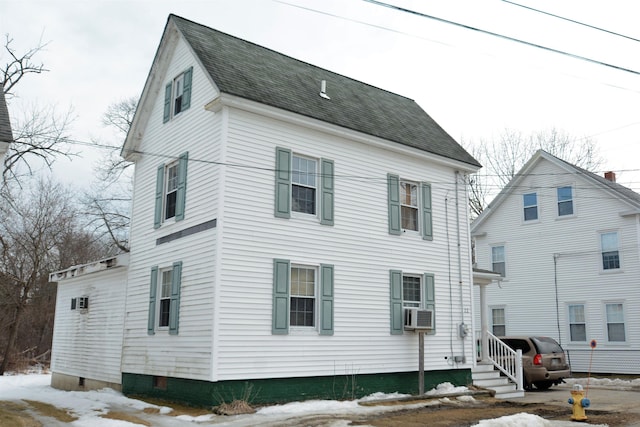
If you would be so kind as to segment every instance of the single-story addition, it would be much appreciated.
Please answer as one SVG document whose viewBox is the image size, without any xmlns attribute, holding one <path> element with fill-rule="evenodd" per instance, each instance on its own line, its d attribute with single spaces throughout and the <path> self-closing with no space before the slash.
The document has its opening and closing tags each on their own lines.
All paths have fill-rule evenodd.
<svg viewBox="0 0 640 427">
<path fill-rule="evenodd" d="M 125 394 L 148 395 L 209 405 L 251 392 L 252 403 L 324 398 L 354 398 L 378 391 L 418 393 L 420 331 L 424 331 L 424 389 L 446 381 L 459 385 L 469 384 L 475 359 L 472 331 L 472 272 L 465 177 L 481 166 L 412 100 L 295 59 L 174 15 L 170 14 L 121 155 L 135 163 L 130 260 L 127 270 L 123 303 L 115 314 L 123 318 L 122 341 L 113 349 L 121 352 L 121 388 Z M 69 312 L 70 294 L 58 307 Z M 94 309 L 90 292 L 88 314 Z"/>
</svg>

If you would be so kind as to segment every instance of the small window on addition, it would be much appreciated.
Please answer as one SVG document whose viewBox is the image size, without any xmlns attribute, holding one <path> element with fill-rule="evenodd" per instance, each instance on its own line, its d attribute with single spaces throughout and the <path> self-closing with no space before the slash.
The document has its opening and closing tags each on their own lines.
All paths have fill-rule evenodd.
<svg viewBox="0 0 640 427">
<path fill-rule="evenodd" d="M 166 390 L 167 388 L 167 377 L 161 376 L 154 376 L 153 379 L 153 388 L 155 389 Z"/>
<path fill-rule="evenodd" d="M 78 380 L 78 386 L 80 387 L 84 387 L 85 385 L 85 378 L 83 377 L 79 377 Z"/>
</svg>

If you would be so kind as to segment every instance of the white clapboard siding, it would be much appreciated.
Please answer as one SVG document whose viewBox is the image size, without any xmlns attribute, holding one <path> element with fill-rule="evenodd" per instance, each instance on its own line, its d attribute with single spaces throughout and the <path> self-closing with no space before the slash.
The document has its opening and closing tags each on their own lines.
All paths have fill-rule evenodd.
<svg viewBox="0 0 640 427">
<path fill-rule="evenodd" d="M 56 300 L 56 316 L 53 335 L 51 368 L 52 372 L 73 376 L 87 378 L 117 384 L 121 383 L 120 365 L 123 322 L 122 309 L 124 305 L 126 284 L 126 268 L 117 268 L 113 270 L 98 272 L 59 281 Z M 71 310 L 71 298 L 89 297 L 89 310 L 79 309 Z"/>
<path fill-rule="evenodd" d="M 455 335 L 462 316 L 457 268 L 457 252 L 448 250 L 457 247 L 455 228 L 454 170 L 419 158 L 402 155 L 238 110 L 229 113 L 227 162 L 256 165 L 253 169 L 226 169 L 225 181 L 224 225 L 222 229 L 221 280 L 219 290 L 217 337 L 217 378 L 221 380 L 291 376 L 332 375 L 348 369 L 363 373 L 417 370 L 417 336 L 410 332 L 398 337 L 389 333 L 389 269 L 400 269 L 408 273 L 434 273 L 436 278 L 437 335 L 426 337 L 426 366 L 430 369 L 451 369 L 450 333 L 454 334 L 454 355 L 463 355 L 462 343 Z M 334 264 L 334 336 L 321 336 L 315 331 L 292 331 L 286 336 L 271 335 L 272 297 L 272 264 L 274 258 L 284 258 L 296 263 L 313 265 Z M 275 146 L 288 148 L 301 155 L 334 160 L 335 169 L 335 226 L 320 225 L 317 219 L 293 214 L 291 219 L 275 218 L 273 214 Z M 434 241 L 425 241 L 417 234 L 390 236 L 387 230 L 387 173 L 399 174 L 403 178 L 432 183 Z M 464 321 L 470 325 L 470 272 L 468 244 L 462 244 L 463 303 L 466 308 Z M 462 185 L 459 191 L 461 225 L 466 223 L 466 198 Z M 449 265 L 454 267 L 452 282 L 453 308 L 449 305 Z M 472 344 L 469 338 L 464 349 L 470 364 Z M 463 227 L 461 240 L 468 243 L 468 231 Z M 446 218 L 447 214 L 451 231 L 447 242 Z M 448 197 L 448 213 L 444 208 Z"/>
<path fill-rule="evenodd" d="M 491 245 L 504 245 L 506 250 L 506 279 L 499 285 L 488 286 L 487 302 L 490 307 L 505 307 L 506 329 L 508 335 L 531 334 L 552 336 L 573 354 L 582 354 L 589 349 L 589 340 L 596 339 L 598 346 L 596 353 L 602 355 L 593 367 L 600 372 L 620 372 L 621 362 L 615 357 L 608 358 L 603 355 L 620 354 L 623 358 L 636 361 L 630 365 L 638 366 L 640 358 L 640 313 L 636 309 L 640 301 L 640 293 L 637 286 L 640 275 L 637 218 L 620 214 L 630 209 L 629 205 L 600 186 L 577 174 L 568 174 L 566 169 L 542 158 L 529 174 L 505 200 L 473 233 L 481 235 L 475 239 L 478 268 L 491 269 Z M 618 271 L 602 271 L 599 232 L 618 231 L 622 269 Z M 623 303 L 625 308 L 626 343 L 607 342 L 605 303 Z M 585 304 L 587 342 L 574 342 L 570 341 L 568 304 Z M 574 188 L 574 216 L 558 218 L 556 187 L 570 185 Z M 525 224 L 522 220 L 522 193 L 538 192 L 539 221 Z M 577 356 L 575 370 L 584 371 L 589 367 L 582 356 Z M 626 364 L 628 373 L 637 373 L 635 369 Z M 557 293 L 559 317 L 556 314 L 556 287 Z"/>
</svg>

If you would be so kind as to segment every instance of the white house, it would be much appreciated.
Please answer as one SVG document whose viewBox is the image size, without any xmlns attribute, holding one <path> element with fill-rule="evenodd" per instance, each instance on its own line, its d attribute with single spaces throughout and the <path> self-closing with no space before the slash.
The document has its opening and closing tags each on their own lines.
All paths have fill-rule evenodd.
<svg viewBox="0 0 640 427">
<path fill-rule="evenodd" d="M 412 100 L 292 58 L 176 16 L 170 15 L 121 154 L 135 163 L 130 260 L 127 274 L 121 354 L 122 390 L 126 393 L 145 394 L 206 404 L 253 389 L 252 402 L 270 402 L 309 398 L 337 398 L 359 396 L 375 391 L 418 392 L 419 334 L 404 327 L 409 308 L 418 309 L 424 326 L 430 326 L 424 339 L 425 386 L 446 382 L 469 384 L 475 346 L 466 332 L 472 329 L 472 274 L 465 175 L 474 172 L 480 165 Z"/>
<path fill-rule="evenodd" d="M 581 372 L 639 374 L 640 370 L 640 312 L 635 309 L 640 303 L 640 195 L 615 182 L 615 173 L 609 172 L 602 177 L 568 163 L 544 151 L 538 151 L 478 218 L 472 224 L 472 236 L 475 241 L 476 260 L 478 267 L 502 273 L 501 284 L 488 287 L 486 294 L 490 330 L 496 335 L 540 335 L 551 336 L 560 342 L 568 353 L 574 371 Z M 595 339 L 595 349 L 590 346 Z"/>
<path fill-rule="evenodd" d="M 68 390 L 84 390 L 108 387 L 121 390 L 121 350 L 124 318 L 123 311 L 125 301 L 128 254 L 122 254 L 95 262 L 68 268 L 50 274 L 49 281 L 58 283 L 51 359 L 52 387 Z"/>
</svg>

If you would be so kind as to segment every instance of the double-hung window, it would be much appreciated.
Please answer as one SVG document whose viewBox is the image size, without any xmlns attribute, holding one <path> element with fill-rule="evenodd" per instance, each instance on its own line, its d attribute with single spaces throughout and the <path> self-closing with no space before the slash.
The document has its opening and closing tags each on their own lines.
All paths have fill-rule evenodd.
<svg viewBox="0 0 640 427">
<path fill-rule="evenodd" d="M 399 175 L 387 174 L 388 229 L 389 234 L 399 235 L 406 231 L 418 231 L 424 240 L 433 240 L 431 184 L 424 182 L 419 183 L 400 179 Z"/>
<path fill-rule="evenodd" d="M 612 270 L 620 268 L 620 259 L 619 252 L 618 233 L 616 232 L 600 233 L 602 268 L 604 270 Z"/>
<path fill-rule="evenodd" d="M 184 220 L 185 210 L 187 169 L 188 161 L 188 153 L 183 153 L 177 160 L 164 164 L 159 165 L 157 169 L 155 201 L 154 228 L 159 228 L 163 222 L 172 219 L 176 221 Z"/>
<path fill-rule="evenodd" d="M 568 307 L 569 320 L 570 338 L 571 341 L 586 341 L 586 325 L 585 308 L 584 304 L 569 304 Z"/>
<path fill-rule="evenodd" d="M 154 335 L 157 330 L 168 329 L 169 334 L 175 335 L 178 334 L 179 311 L 182 275 L 182 261 L 172 263 L 171 267 L 163 268 L 156 266 L 151 268 L 149 295 L 148 330 L 148 335 Z"/>
<path fill-rule="evenodd" d="M 606 311 L 607 331 L 608 342 L 622 342 L 626 341 L 624 314 L 624 307 L 622 303 L 605 303 Z"/>
<path fill-rule="evenodd" d="M 499 273 L 502 277 L 506 277 L 506 269 L 505 252 L 505 248 L 503 245 L 491 247 L 491 253 L 492 271 Z"/>
<path fill-rule="evenodd" d="M 317 179 L 318 175 L 317 168 L 317 160 L 303 157 L 294 154 L 292 158 L 292 187 L 291 191 L 292 197 L 292 211 L 297 212 L 314 215 L 316 214 L 317 194 Z"/>
<path fill-rule="evenodd" d="M 538 219 L 538 210 L 537 193 L 528 193 L 523 195 L 524 221 L 533 221 Z"/>
<path fill-rule="evenodd" d="M 294 153 L 289 149 L 276 147 L 275 192 L 275 205 L 274 216 L 282 218 L 291 218 L 293 211 L 304 215 L 299 216 L 319 218 L 320 223 L 324 225 L 334 225 L 334 161 L 323 158 L 319 159 Z"/>
<path fill-rule="evenodd" d="M 557 188 L 557 196 L 558 216 L 568 216 L 574 214 L 573 197 L 573 190 L 571 186 L 566 186 Z"/>
<path fill-rule="evenodd" d="M 167 122 L 189 108 L 191 101 L 191 94 L 193 67 L 190 68 L 177 76 L 170 82 L 165 85 L 165 92 L 163 118 L 163 123 Z"/>
<path fill-rule="evenodd" d="M 430 334 L 435 334 L 435 312 L 436 308 L 435 289 L 435 277 L 432 273 L 414 274 L 405 274 L 400 270 L 389 270 L 390 283 L 390 333 L 394 335 L 404 333 L 405 309 L 415 308 L 432 310 L 434 314 L 434 328 L 427 333 Z"/>
<path fill-rule="evenodd" d="M 506 336 L 506 324 L 505 307 L 499 307 L 491 309 L 492 321 L 492 331 L 493 335 L 498 336 Z"/>
<path fill-rule="evenodd" d="M 317 266 L 292 264 L 290 260 L 282 259 L 274 259 L 273 266 L 273 296 L 272 333 L 276 335 L 288 334 L 293 329 L 300 331 L 315 331 L 321 335 L 333 335 L 334 328 L 333 321 L 334 270 L 333 265 L 323 264 Z"/>
</svg>

